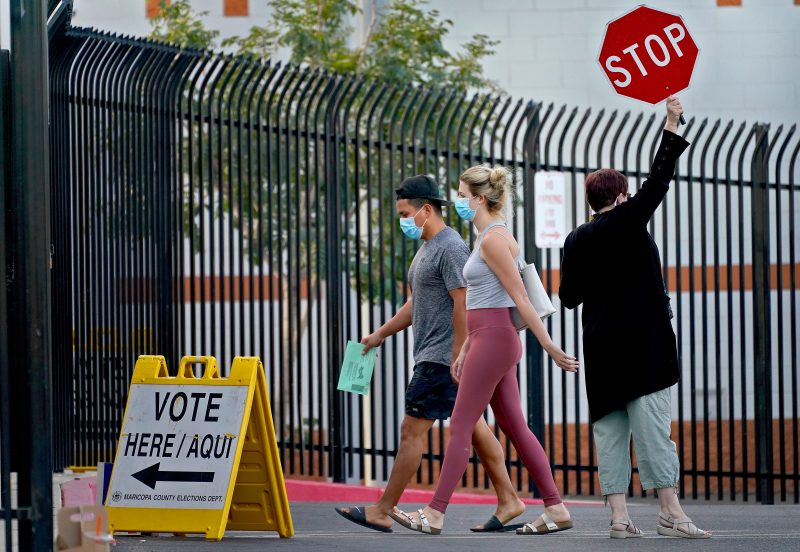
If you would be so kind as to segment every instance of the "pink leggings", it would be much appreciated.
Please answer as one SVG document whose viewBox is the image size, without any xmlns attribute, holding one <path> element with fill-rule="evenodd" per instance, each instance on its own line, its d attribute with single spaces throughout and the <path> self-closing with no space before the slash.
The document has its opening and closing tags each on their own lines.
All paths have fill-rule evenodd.
<svg viewBox="0 0 800 552">
<path fill-rule="evenodd" d="M 466 470 L 469 460 L 473 428 L 486 408 L 490 404 L 501 430 L 509 437 L 532 477 L 543 498 L 545 507 L 561 503 L 561 499 L 552 476 L 548 459 L 542 447 L 527 425 L 522 410 L 516 374 L 516 366 L 521 356 L 521 340 L 513 326 L 509 308 L 490 308 L 467 310 L 467 322 L 469 333 L 469 350 L 463 366 L 456 400 L 450 423 L 450 438 L 433 500 L 429 506 L 443 514 L 456 487 Z"/>
</svg>

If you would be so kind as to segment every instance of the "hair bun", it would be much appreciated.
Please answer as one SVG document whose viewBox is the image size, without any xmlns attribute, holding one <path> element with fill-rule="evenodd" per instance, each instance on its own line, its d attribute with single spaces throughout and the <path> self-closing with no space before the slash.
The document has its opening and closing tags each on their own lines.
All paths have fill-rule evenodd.
<svg viewBox="0 0 800 552">
<path fill-rule="evenodd" d="M 460 181 L 467 185 L 471 194 L 475 196 L 484 196 L 487 201 L 487 209 L 493 215 L 498 215 L 508 220 L 513 214 L 513 194 L 512 173 L 505 167 L 499 165 L 493 167 L 488 164 L 480 164 L 467 169 L 460 175 Z"/>
<path fill-rule="evenodd" d="M 489 181 L 495 188 L 500 187 L 504 187 L 506 184 L 508 179 L 509 173 L 508 169 L 503 166 L 496 166 L 490 170 Z"/>
</svg>

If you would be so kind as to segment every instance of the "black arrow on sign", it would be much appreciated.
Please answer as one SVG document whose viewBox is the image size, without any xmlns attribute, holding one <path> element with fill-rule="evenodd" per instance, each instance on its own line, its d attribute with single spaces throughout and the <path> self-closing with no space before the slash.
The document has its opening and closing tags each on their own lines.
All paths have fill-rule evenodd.
<svg viewBox="0 0 800 552">
<path fill-rule="evenodd" d="M 157 482 L 161 481 L 182 482 L 213 482 L 214 478 L 214 472 L 192 472 L 170 471 L 160 471 L 160 462 L 131 475 L 133 477 L 152 489 L 155 489 Z"/>
</svg>

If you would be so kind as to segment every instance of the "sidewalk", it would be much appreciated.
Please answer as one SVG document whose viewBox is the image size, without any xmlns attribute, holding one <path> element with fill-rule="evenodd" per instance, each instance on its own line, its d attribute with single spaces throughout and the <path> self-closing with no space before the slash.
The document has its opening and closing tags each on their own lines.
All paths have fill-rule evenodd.
<svg viewBox="0 0 800 552">
<path fill-rule="evenodd" d="M 691 541 L 657 536 L 655 532 L 656 504 L 632 504 L 629 512 L 645 532 L 645 538 L 613 541 L 607 537 L 608 509 L 591 505 L 570 506 L 577 526 L 572 530 L 548 536 L 518 536 L 513 533 L 482 535 L 469 532 L 469 527 L 482 522 L 491 515 L 493 508 L 489 505 L 453 505 L 448 510 L 446 530 L 440 537 L 414 533 L 396 525 L 394 533 L 385 534 L 363 529 L 346 521 L 333 511 L 334 503 L 294 502 L 291 506 L 296 533 L 293 539 L 280 539 L 276 534 L 262 533 L 229 532 L 221 543 L 207 542 L 200 536 L 179 538 L 167 537 L 119 536 L 115 552 L 229 550 L 234 551 L 292 550 L 307 552 L 351 551 L 414 552 L 450 550 L 467 552 L 551 550 L 600 552 L 608 550 L 686 550 L 686 546 L 705 552 L 755 552 L 800 550 L 800 506 L 718 505 L 714 503 L 695 503 L 686 506 L 687 513 L 696 519 L 701 527 L 713 531 L 716 536 L 704 541 Z M 521 521 L 529 521 L 541 510 L 539 506 L 530 506 Z M 404 505 L 408 509 L 421 507 L 419 503 Z"/>
<path fill-rule="evenodd" d="M 375 499 L 380 489 L 287 480 L 296 535 L 291 539 L 281 539 L 274 533 L 228 532 L 222 542 L 206 542 L 201 535 L 185 537 L 160 536 L 118 535 L 115 552 L 222 550 L 260 551 L 264 550 L 333 551 L 373 550 L 391 552 L 441 550 L 486 552 L 497 550 L 508 552 L 551 549 L 556 545 L 559 551 L 652 550 L 676 550 L 685 546 L 702 547 L 703 552 L 756 552 L 800 550 L 800 505 L 723 504 L 701 501 L 684 501 L 686 511 L 701 527 L 715 533 L 710 540 L 697 542 L 659 537 L 655 532 L 656 502 L 651 499 L 634 499 L 629 508 L 632 518 L 645 531 L 645 538 L 620 541 L 609 540 L 607 531 L 609 510 L 597 501 L 567 501 L 577 525 L 572 530 L 549 536 L 518 536 L 513 533 L 485 535 L 471 533 L 468 528 L 486 520 L 493 512 L 494 497 L 481 495 L 457 494 L 448 510 L 445 532 L 440 536 L 419 535 L 396 525 L 394 533 L 384 534 L 364 529 L 346 521 L 332 510 L 336 506 L 368 504 Z M 420 508 L 429 498 L 429 491 L 407 491 L 402 509 Z M 517 521 L 531 521 L 542 509 L 536 500 L 527 500 L 528 512 Z M 58 484 L 75 476 L 71 474 L 60 474 L 54 477 L 54 507 L 60 507 Z M 310 498 L 322 498 L 326 502 L 308 502 Z"/>
</svg>

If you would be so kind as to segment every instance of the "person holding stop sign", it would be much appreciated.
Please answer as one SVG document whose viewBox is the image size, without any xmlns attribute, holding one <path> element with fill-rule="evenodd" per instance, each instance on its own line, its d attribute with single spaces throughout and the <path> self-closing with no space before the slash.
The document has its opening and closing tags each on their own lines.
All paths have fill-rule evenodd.
<svg viewBox="0 0 800 552">
<path fill-rule="evenodd" d="M 628 514 L 625 497 L 631 478 L 630 442 L 633 436 L 642 488 L 656 490 L 659 502 L 657 533 L 667 536 L 689 538 L 708 538 L 711 534 L 697 528 L 683 510 L 678 500 L 679 460 L 671 434 L 671 388 L 680 378 L 676 339 L 670 319 L 672 315 L 664 285 L 659 251 L 648 230 L 648 223 L 668 191 L 679 157 L 690 144 L 676 133 L 683 108 L 678 97 L 667 98 L 667 119 L 660 144 L 647 179 L 637 194 L 629 200 L 627 177 L 614 169 L 600 169 L 588 175 L 585 181 L 586 199 L 596 214 L 593 220 L 575 229 L 566 239 L 561 263 L 559 297 L 566 308 L 573 309 L 583 304 L 582 312 L 585 381 L 597 457 L 601 491 L 611 506 L 611 538 L 642 537 L 642 531 L 634 525 Z"/>
</svg>

